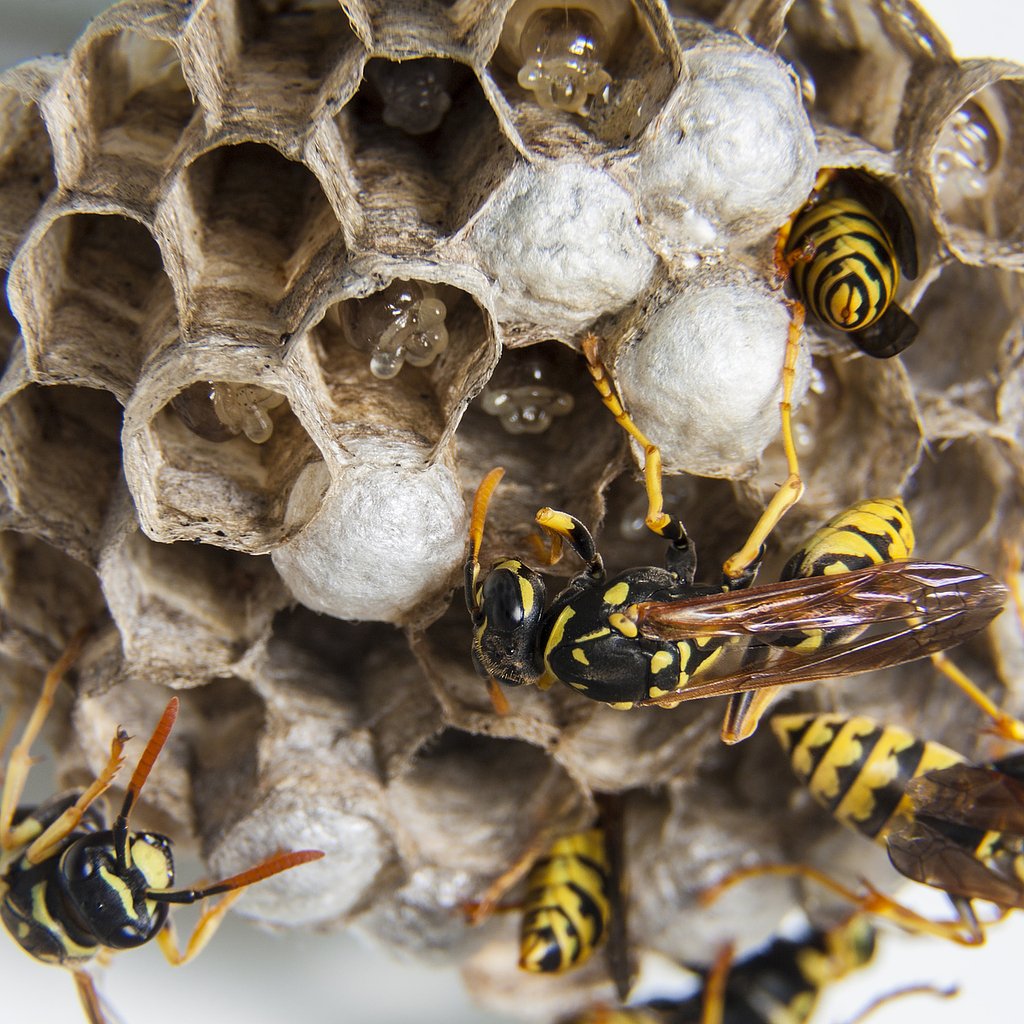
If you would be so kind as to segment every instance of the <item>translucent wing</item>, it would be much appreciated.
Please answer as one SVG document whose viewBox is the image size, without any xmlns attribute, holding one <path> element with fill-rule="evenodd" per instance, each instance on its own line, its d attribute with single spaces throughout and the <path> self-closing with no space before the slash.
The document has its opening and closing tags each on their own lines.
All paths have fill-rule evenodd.
<svg viewBox="0 0 1024 1024">
<path fill-rule="evenodd" d="M 895 868 L 907 878 L 941 889 L 951 895 L 988 900 L 1003 907 L 1024 907 L 1024 883 L 1012 873 L 1001 871 L 997 865 L 985 863 L 975 857 L 970 848 L 957 842 L 926 821 L 916 819 L 904 821 L 886 839 L 890 859 Z"/>
<path fill-rule="evenodd" d="M 952 647 L 983 629 L 1001 610 L 1008 592 L 998 581 L 974 569 L 951 564 L 896 561 L 836 575 L 805 578 L 680 601 L 642 603 L 637 608 L 637 624 L 642 635 L 663 640 L 745 637 L 747 642 L 726 643 L 717 658 L 708 660 L 681 688 L 640 702 L 644 705 L 658 705 L 773 686 L 821 680 L 894 666 Z"/>
<path fill-rule="evenodd" d="M 992 767 L 957 764 L 949 767 L 928 772 L 914 779 L 908 784 L 906 792 L 912 803 L 915 814 L 983 831 L 998 831 L 1024 836 L 1024 784 Z"/>
</svg>

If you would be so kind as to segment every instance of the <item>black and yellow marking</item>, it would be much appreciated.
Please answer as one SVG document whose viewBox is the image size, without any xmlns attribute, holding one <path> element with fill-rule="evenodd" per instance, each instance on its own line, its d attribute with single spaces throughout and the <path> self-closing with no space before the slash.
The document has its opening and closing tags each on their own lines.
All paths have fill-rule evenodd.
<svg viewBox="0 0 1024 1024">
<path fill-rule="evenodd" d="M 560 839 L 553 843 L 545 855 L 534 864 L 527 877 L 520 941 L 520 967 L 529 972 L 558 973 L 580 965 L 588 960 L 607 935 L 611 915 L 610 866 L 603 828 L 592 828 Z"/>
<path fill-rule="evenodd" d="M 781 573 L 780 580 L 792 580 L 840 574 L 899 559 L 909 558 L 913 551 L 914 535 L 909 513 L 901 499 L 893 497 L 871 499 L 856 503 L 831 519 L 814 533 L 788 560 Z M 723 742 L 736 743 L 751 736 L 779 690 L 774 686 L 738 694 L 730 697 L 722 730 Z M 808 630 L 774 638 L 776 644 L 788 644 L 795 651 L 811 654 L 840 639 L 848 640 L 862 632 L 863 627 L 853 626 L 839 630 Z"/>
<path fill-rule="evenodd" d="M 808 788 L 814 798 L 840 822 L 859 831 L 870 839 L 884 843 L 895 822 L 911 813 L 906 788 L 911 780 L 929 771 L 966 761 L 961 755 L 937 742 L 919 740 L 909 731 L 897 726 L 879 725 L 866 717 L 808 713 L 772 716 L 771 725 L 797 776 Z"/>
<path fill-rule="evenodd" d="M 81 650 L 85 634 L 79 634 L 46 677 L 40 697 L 7 763 L 0 800 L 0 918 L 19 945 L 38 960 L 67 968 L 73 973 L 81 1002 L 90 1024 L 106 1024 L 102 1004 L 86 965 L 102 953 L 136 947 L 154 939 L 171 963 L 184 963 L 198 953 L 213 934 L 234 897 L 249 884 L 322 856 L 319 850 L 277 854 L 241 874 L 200 889 L 175 890 L 170 839 L 157 833 L 131 831 L 128 818 L 177 717 L 178 698 L 169 701 L 135 768 L 118 815 L 109 827 L 97 801 L 119 773 L 127 733 L 117 729 L 106 765 L 89 788 L 61 795 L 34 807 L 17 809 L 31 761 L 29 750 L 54 699 L 56 687 Z M 170 930 L 168 912 L 170 903 L 193 903 L 221 893 L 226 897 L 204 912 L 184 950 L 180 952 Z"/>
<path fill-rule="evenodd" d="M 902 274 L 913 279 L 917 272 L 916 244 L 912 224 L 904 207 L 884 185 L 862 172 L 827 170 L 820 175 L 811 197 L 781 233 L 778 248 L 781 267 L 790 272 L 797 295 L 815 317 L 830 328 L 848 334 L 866 354 L 879 358 L 891 357 L 904 349 L 916 337 L 917 325 L 894 303 Z"/>
<path fill-rule="evenodd" d="M 746 1024 L 805 1024 L 810 1020 L 824 988 L 869 963 L 875 952 L 876 931 L 864 915 L 855 915 L 830 930 L 812 929 L 798 940 L 776 938 L 765 949 L 732 965 L 726 959 L 724 977 L 716 986 L 718 967 L 703 972 L 703 986 L 698 992 L 683 999 L 660 999 L 618 1010 L 598 1006 L 559 1022 L 563 1024 Z"/>
</svg>

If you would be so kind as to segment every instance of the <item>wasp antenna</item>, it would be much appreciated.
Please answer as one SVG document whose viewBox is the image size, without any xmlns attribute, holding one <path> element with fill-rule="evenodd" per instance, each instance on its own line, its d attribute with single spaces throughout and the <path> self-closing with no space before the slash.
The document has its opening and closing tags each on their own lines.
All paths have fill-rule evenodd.
<svg viewBox="0 0 1024 1024">
<path fill-rule="evenodd" d="M 149 890 L 146 898 L 161 902 L 190 904 L 217 895 L 240 889 L 302 864 L 318 860 L 324 856 L 324 852 L 319 850 L 303 850 L 276 854 L 243 872 L 199 889 L 177 890 Z"/>
<path fill-rule="evenodd" d="M 157 758 L 165 743 L 176 720 L 179 708 L 179 699 L 173 696 L 166 706 L 141 756 L 129 783 L 120 812 L 112 827 L 117 865 L 120 872 L 125 871 L 131 864 L 131 857 L 128 839 L 128 818 Z"/>
<path fill-rule="evenodd" d="M 478 559 L 488 507 L 492 494 L 503 477 L 505 472 L 504 467 L 494 467 L 483 479 L 478 487 L 474 500 L 470 529 L 471 551 L 471 556 L 474 562 Z"/>
</svg>

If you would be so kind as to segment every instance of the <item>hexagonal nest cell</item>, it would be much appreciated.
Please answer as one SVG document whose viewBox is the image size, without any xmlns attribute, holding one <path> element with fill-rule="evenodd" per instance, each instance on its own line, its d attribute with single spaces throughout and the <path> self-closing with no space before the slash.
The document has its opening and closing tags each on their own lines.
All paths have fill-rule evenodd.
<svg viewBox="0 0 1024 1024">
<path fill-rule="evenodd" d="M 504 877 L 512 900 L 550 841 L 594 823 L 611 800 L 621 805 L 630 959 L 656 952 L 692 966 L 726 940 L 750 950 L 798 904 L 825 919 L 836 911 L 786 881 L 765 885 L 756 915 L 740 894 L 702 912 L 698 892 L 734 868 L 780 857 L 849 866 L 867 846 L 800 795 L 766 726 L 739 748 L 719 744 L 720 700 L 618 711 L 560 684 L 489 690 L 470 653 L 484 598 L 472 588 L 502 558 L 524 599 L 534 565 L 552 595 L 600 580 L 601 564 L 538 545 L 537 508 L 568 512 L 592 532 L 610 576 L 640 564 L 684 572 L 683 546 L 647 528 L 643 434 L 662 447 L 664 507 L 686 522 L 709 593 L 798 456 L 806 492 L 766 540 L 764 581 L 825 521 L 858 500 L 904 496 L 915 524 L 921 561 L 959 561 L 1019 586 L 1024 475 L 1022 69 L 1000 61 L 960 60 L 914 4 L 864 0 L 481 2 L 334 0 L 125 0 L 94 20 L 66 58 L 33 61 L 0 77 L 0 261 L 8 304 L 0 311 L 0 639 L 5 705 L 31 702 L 42 673 L 82 625 L 92 630 L 52 716 L 68 778 L 102 766 L 117 721 L 144 734 L 175 690 L 181 717 L 143 807 L 184 842 L 193 835 L 218 875 L 242 870 L 280 846 L 324 849 L 328 856 L 255 886 L 246 913 L 280 925 L 350 926 L 403 953 L 460 961 L 480 1002 L 524 1016 L 569 1014 L 614 996 L 602 961 L 532 985 L 519 971 L 509 923 L 469 928 L 461 911 Z M 819 213 L 836 171 L 878 183 L 862 207 L 877 222 L 869 262 L 901 261 L 887 230 L 890 193 L 913 227 L 918 275 L 891 288 L 920 333 L 904 354 L 875 360 L 824 321 L 815 296 L 797 333 L 795 264 L 820 258 L 820 242 L 782 257 L 777 232 L 806 204 Z M 992 754 L 984 723 L 926 661 L 876 672 L 858 687 L 821 683 L 784 699 L 801 708 L 870 713 L 979 758 Z M 962 657 L 992 697 L 1018 713 L 1024 700 L 1011 675 L 1022 641 L 1011 610 Z M 629 602 L 618 616 L 544 624 L 546 642 L 582 641 L 631 629 Z M 606 372 L 598 395 L 582 351 L 591 331 Z M 785 445 L 779 403 L 792 370 L 793 446 Z M 494 467 L 506 471 L 484 514 L 476 489 Z M 615 421 L 616 395 L 636 414 L 633 442 Z M 900 879 L 882 863 L 877 883 L 891 889 Z"/>
</svg>

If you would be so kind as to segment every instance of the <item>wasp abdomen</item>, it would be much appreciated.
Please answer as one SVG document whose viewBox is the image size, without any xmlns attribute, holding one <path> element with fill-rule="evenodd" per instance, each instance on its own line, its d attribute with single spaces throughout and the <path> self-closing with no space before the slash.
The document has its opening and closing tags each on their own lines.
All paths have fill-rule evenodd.
<svg viewBox="0 0 1024 1024">
<path fill-rule="evenodd" d="M 807 257 L 795 259 L 792 270 L 794 284 L 803 301 L 820 320 L 840 331 L 862 330 L 873 324 L 887 311 L 901 279 L 893 243 L 885 229 L 866 207 L 856 199 L 843 197 L 824 201 L 808 207 L 796 220 L 788 244 L 789 253 L 807 252 Z"/>
<path fill-rule="evenodd" d="M 840 821 L 872 839 L 883 841 L 895 819 L 910 814 L 910 806 L 904 792 L 910 780 L 931 770 L 963 762 L 961 755 L 939 743 L 920 740 L 902 727 L 878 724 L 865 717 L 809 713 L 773 716 L 771 725 L 790 760 L 794 771 L 816 799 Z"/>
<path fill-rule="evenodd" d="M 779 578 L 785 580 L 847 572 L 886 562 L 909 557 L 913 551 L 914 535 L 908 511 L 899 498 L 877 498 L 857 503 L 835 516 L 816 532 L 788 561 Z"/>
<path fill-rule="evenodd" d="M 528 876 L 520 943 L 520 966 L 526 971 L 551 973 L 561 972 L 585 962 L 604 938 L 610 918 L 610 868 L 602 829 L 594 828 L 557 840 L 545 856 L 534 865 Z"/>
</svg>

